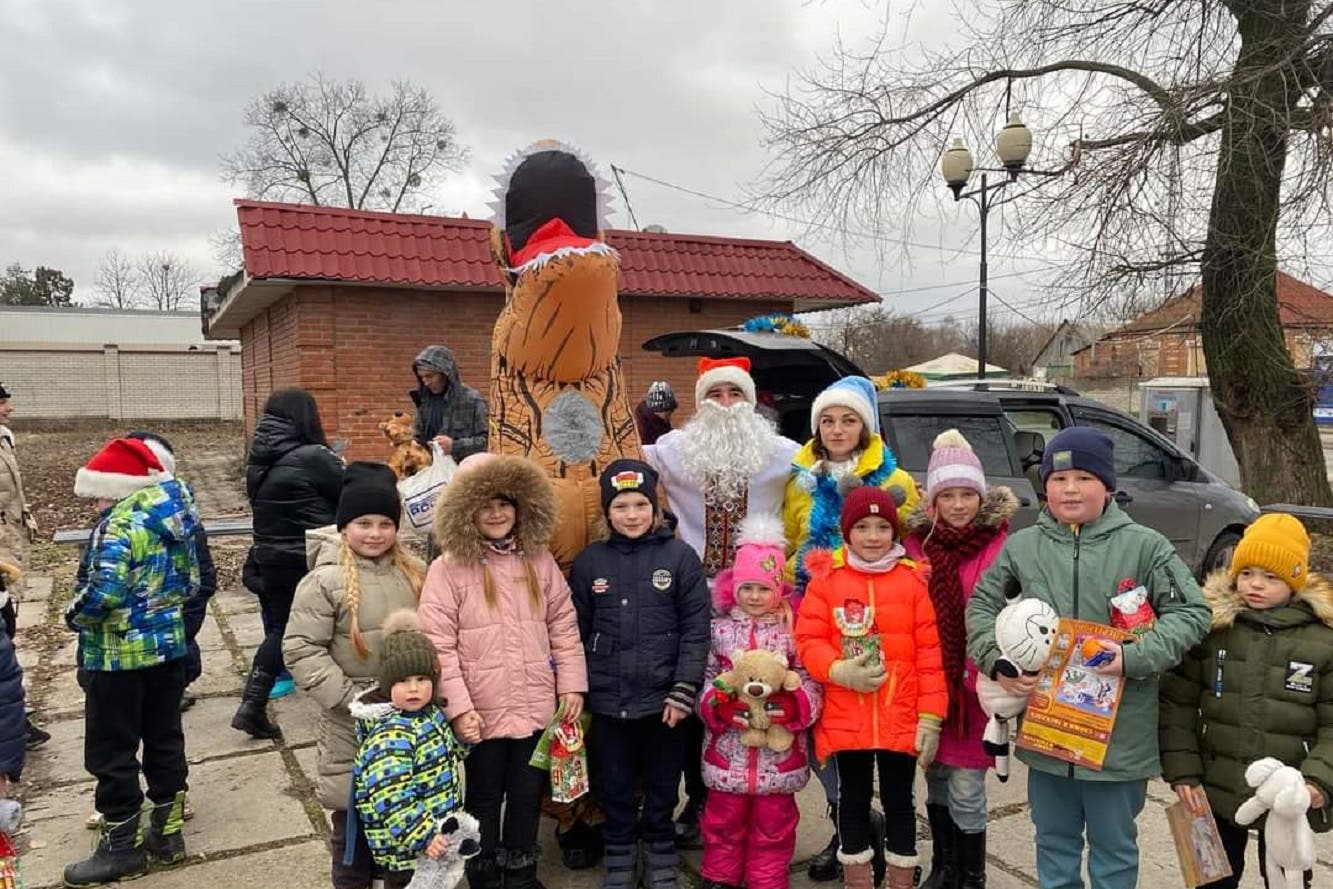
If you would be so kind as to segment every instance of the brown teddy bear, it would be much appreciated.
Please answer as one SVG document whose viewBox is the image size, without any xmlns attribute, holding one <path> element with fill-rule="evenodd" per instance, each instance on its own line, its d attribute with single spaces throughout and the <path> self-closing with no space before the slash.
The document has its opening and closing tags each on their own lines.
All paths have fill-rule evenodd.
<svg viewBox="0 0 1333 889">
<path fill-rule="evenodd" d="M 789 669 L 786 657 L 781 654 L 761 649 L 732 651 L 730 658 L 733 668 L 720 674 L 715 681 L 719 687 L 730 692 L 747 705 L 749 727 L 742 732 L 740 739 L 742 744 L 749 747 L 765 747 L 780 753 L 789 750 L 794 742 L 794 735 L 783 726 L 771 724 L 765 705 L 772 694 L 781 690 L 793 691 L 801 687 L 801 678 L 796 672 Z"/>
<path fill-rule="evenodd" d="M 391 418 L 379 424 L 380 431 L 384 433 L 394 447 L 394 451 L 387 461 L 389 467 L 399 479 L 406 478 L 433 464 L 432 453 L 414 439 L 414 414 L 396 410 Z"/>
</svg>

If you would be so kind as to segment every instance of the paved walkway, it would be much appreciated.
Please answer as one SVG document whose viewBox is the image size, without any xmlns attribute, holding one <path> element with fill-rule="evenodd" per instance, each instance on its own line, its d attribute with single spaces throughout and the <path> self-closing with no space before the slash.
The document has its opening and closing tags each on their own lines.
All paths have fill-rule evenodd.
<svg viewBox="0 0 1333 889">
<path fill-rule="evenodd" d="M 316 706 L 300 692 L 271 708 L 285 732 L 282 742 L 253 741 L 228 727 L 250 657 L 261 636 L 256 600 L 243 590 L 219 590 L 199 640 L 204 653 L 204 676 L 193 686 L 201 700 L 185 717 L 192 803 L 197 815 L 185 826 L 189 862 L 173 870 L 152 874 L 133 885 L 142 889 L 191 889 L 213 885 L 313 889 L 328 886 L 327 822 L 314 798 Z M 29 889 L 59 885 L 63 865 L 87 853 L 94 834 L 83 825 L 92 808 L 92 784 L 82 767 L 82 697 L 75 681 L 74 638 L 60 624 L 49 578 L 33 577 L 20 615 L 19 652 L 30 682 L 31 697 L 53 737 L 49 745 L 31 754 L 22 797 L 25 807 L 23 875 Z M 1012 780 L 1003 786 L 991 778 L 990 889 L 1036 888 L 1033 846 L 1020 764 Z M 1140 823 L 1143 866 L 1141 884 L 1159 889 L 1182 886 L 1162 808 L 1174 798 L 1163 784 L 1155 782 Z M 826 842 L 828 828 L 818 787 L 813 784 L 800 797 L 803 818 L 792 882 L 794 889 L 808 889 L 803 863 Z M 549 889 L 596 889 L 600 884 L 600 870 L 572 873 L 561 868 L 549 820 L 543 828 L 547 863 L 540 874 Z M 1333 875 L 1333 838 L 1321 837 L 1317 885 L 1327 885 Z M 1251 845 L 1251 865 L 1242 886 L 1261 887 Z M 693 881 L 699 852 L 686 853 L 687 876 Z"/>
</svg>

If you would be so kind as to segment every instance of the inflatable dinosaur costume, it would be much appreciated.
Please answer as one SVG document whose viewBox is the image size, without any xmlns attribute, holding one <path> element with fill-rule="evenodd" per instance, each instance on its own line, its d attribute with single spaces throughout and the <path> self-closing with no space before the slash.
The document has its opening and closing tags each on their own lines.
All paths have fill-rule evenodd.
<svg viewBox="0 0 1333 889">
<path fill-rule="evenodd" d="M 506 285 L 506 301 L 494 328 L 489 429 L 489 451 L 524 456 L 540 464 L 553 479 L 561 507 L 561 519 L 550 548 L 563 570 L 596 534 L 602 520 L 598 474 L 617 457 L 640 457 L 640 444 L 625 390 L 618 351 L 622 323 L 617 294 L 619 257 L 603 238 L 607 206 L 606 183 L 594 174 L 591 163 L 568 145 L 543 140 L 509 158 L 501 177 L 490 247 Z"/>
</svg>

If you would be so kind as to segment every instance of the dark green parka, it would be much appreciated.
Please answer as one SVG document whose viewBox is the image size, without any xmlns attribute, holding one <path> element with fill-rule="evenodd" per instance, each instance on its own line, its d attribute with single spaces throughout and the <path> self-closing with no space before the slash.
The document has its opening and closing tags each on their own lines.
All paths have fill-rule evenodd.
<svg viewBox="0 0 1333 889">
<path fill-rule="evenodd" d="M 1229 820 L 1251 792 L 1244 780 L 1245 767 L 1259 758 L 1272 757 L 1301 770 L 1308 782 L 1320 787 L 1326 801 L 1324 809 L 1309 811 L 1311 827 L 1321 833 L 1333 826 L 1329 804 L 1333 799 L 1333 582 L 1311 573 L 1304 588 L 1285 606 L 1263 610 L 1248 609 L 1226 571 L 1209 576 L 1203 591 L 1212 609 L 1212 631 L 1161 683 L 1160 742 L 1163 776 L 1170 784 L 1204 785 L 1214 811 Z"/>
</svg>

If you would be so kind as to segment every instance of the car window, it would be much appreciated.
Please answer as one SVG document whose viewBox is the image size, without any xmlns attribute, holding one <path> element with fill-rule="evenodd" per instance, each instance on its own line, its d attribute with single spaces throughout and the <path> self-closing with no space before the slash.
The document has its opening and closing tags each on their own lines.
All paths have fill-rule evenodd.
<svg viewBox="0 0 1333 889">
<path fill-rule="evenodd" d="M 927 470 L 934 439 L 942 432 L 955 427 L 965 436 L 980 459 L 985 473 L 989 476 L 1009 477 L 1013 474 L 1006 442 L 1007 434 L 999 416 L 915 415 L 893 414 L 882 419 L 892 431 L 891 438 L 898 464 L 910 472 L 923 472 Z"/>
<path fill-rule="evenodd" d="M 1005 408 L 1005 415 L 1012 424 L 1016 431 L 1034 432 L 1042 436 L 1043 440 L 1048 440 L 1062 429 L 1061 421 L 1058 413 L 1053 410 L 1041 408 Z"/>
<path fill-rule="evenodd" d="M 1165 479 L 1168 454 L 1154 443 L 1124 427 L 1083 413 L 1078 420 L 1080 425 L 1093 427 L 1107 434 L 1114 444 L 1116 473 L 1119 477 L 1159 480 Z"/>
</svg>

